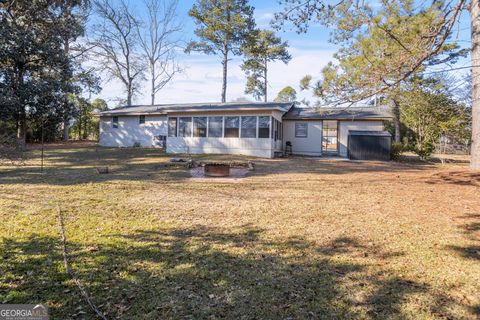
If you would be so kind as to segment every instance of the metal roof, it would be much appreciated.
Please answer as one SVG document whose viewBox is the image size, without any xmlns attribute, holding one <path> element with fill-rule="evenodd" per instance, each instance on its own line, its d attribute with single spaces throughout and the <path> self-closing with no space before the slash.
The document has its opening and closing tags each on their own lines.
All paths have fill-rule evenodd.
<svg viewBox="0 0 480 320">
<path fill-rule="evenodd" d="M 187 104 L 177 104 L 151 105 L 147 105 L 125 106 L 105 111 L 100 113 L 100 116 L 125 115 L 159 114 L 165 114 L 179 112 L 192 112 L 215 111 L 247 111 L 270 110 L 278 110 L 283 112 L 287 112 L 292 107 L 293 103 L 265 103 L 244 102 L 240 103 L 209 103 Z"/>
<path fill-rule="evenodd" d="M 287 120 L 330 120 L 388 120 L 392 118 L 389 108 L 385 106 L 373 107 L 375 106 L 370 106 L 366 107 L 338 107 L 334 108 L 318 107 L 309 108 L 293 107 L 282 117 Z"/>
<path fill-rule="evenodd" d="M 389 132 L 385 131 L 367 131 L 353 130 L 349 130 L 349 135 L 354 136 L 384 136 L 391 137 L 391 135 Z"/>
</svg>

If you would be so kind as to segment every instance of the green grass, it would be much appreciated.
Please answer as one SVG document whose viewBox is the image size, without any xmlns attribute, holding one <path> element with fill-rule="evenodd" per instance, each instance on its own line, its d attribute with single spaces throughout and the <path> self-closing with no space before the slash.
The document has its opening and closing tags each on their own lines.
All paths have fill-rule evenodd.
<svg viewBox="0 0 480 320">
<path fill-rule="evenodd" d="M 57 208 L 61 207 L 65 215 L 67 242 L 72 267 L 88 290 L 94 302 L 109 318 L 136 319 L 405 319 L 475 319 L 480 313 L 480 175 L 468 172 L 467 166 L 412 163 L 383 163 L 320 161 L 308 159 L 255 160 L 258 169 L 245 179 L 232 182 L 223 180 L 200 182 L 191 179 L 186 169 L 162 167 L 171 157 L 156 149 L 112 149 L 91 147 L 80 149 L 56 149 L 47 151 L 45 173 L 39 171 L 39 151 L 31 151 L 24 167 L 0 166 L 0 303 L 47 303 L 53 319 L 91 319 L 95 316 L 81 298 L 77 288 L 64 271 Z M 203 160 L 248 159 L 242 156 L 194 156 Z M 96 174 L 94 167 L 108 164 L 112 172 L 104 175 Z"/>
</svg>

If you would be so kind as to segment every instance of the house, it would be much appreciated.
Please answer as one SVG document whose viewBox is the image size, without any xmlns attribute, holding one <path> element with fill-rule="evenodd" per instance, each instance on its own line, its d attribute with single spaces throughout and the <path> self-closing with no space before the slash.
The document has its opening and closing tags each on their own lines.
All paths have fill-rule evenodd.
<svg viewBox="0 0 480 320">
<path fill-rule="evenodd" d="M 207 103 L 203 104 L 182 104 L 143 106 L 125 106 L 100 113 L 100 145 L 111 147 L 128 147 L 135 146 L 156 147 L 165 147 L 167 153 L 197 153 L 240 154 L 260 157 L 271 158 L 278 152 L 283 152 L 288 144 L 293 154 L 318 156 L 327 154 L 347 157 L 347 148 L 349 131 L 384 131 L 384 122 L 391 119 L 387 109 L 378 107 L 324 108 L 301 108 L 292 103 L 224 103 L 214 104 Z"/>
</svg>

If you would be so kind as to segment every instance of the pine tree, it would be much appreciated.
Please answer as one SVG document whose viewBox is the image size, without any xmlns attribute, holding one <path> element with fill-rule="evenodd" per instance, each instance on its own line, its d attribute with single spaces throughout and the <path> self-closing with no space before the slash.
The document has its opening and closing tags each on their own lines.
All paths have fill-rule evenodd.
<svg viewBox="0 0 480 320">
<path fill-rule="evenodd" d="M 290 86 L 286 86 L 278 92 L 277 96 L 274 101 L 277 102 L 295 102 L 297 98 L 297 94 L 296 90 L 292 87 Z"/>
<path fill-rule="evenodd" d="M 271 31 L 269 30 L 256 30 L 251 33 L 248 39 L 242 47 L 242 51 L 245 55 L 245 59 L 241 67 L 247 76 L 247 83 L 245 93 L 253 95 L 259 101 L 263 96 L 264 102 L 268 102 L 268 63 L 279 60 L 286 64 L 291 60 L 291 57 L 287 50 L 288 43 L 284 42 Z"/>
<path fill-rule="evenodd" d="M 253 8 L 248 4 L 248 0 L 197 0 L 189 12 L 189 14 L 194 20 L 197 27 L 195 33 L 200 41 L 191 41 L 187 47 L 185 52 L 197 51 L 212 55 L 218 55 L 222 57 L 222 74 L 223 80 L 222 85 L 221 102 L 226 102 L 228 63 L 230 55 L 241 55 L 241 47 L 250 33 L 254 30 L 255 24 L 253 17 Z"/>
</svg>

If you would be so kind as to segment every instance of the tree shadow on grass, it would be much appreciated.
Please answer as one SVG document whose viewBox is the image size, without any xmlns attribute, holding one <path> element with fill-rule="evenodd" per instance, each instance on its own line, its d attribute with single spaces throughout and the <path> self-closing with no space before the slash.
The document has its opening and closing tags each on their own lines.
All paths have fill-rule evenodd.
<svg viewBox="0 0 480 320">
<path fill-rule="evenodd" d="M 455 252 L 464 258 L 469 259 L 476 260 L 480 261 L 480 214 L 471 214 L 464 216 L 460 217 L 460 218 L 471 221 L 460 226 L 463 233 L 466 237 L 472 244 L 464 246 L 451 245 L 446 248 Z"/>
<path fill-rule="evenodd" d="M 440 184 L 444 183 L 457 185 L 462 186 L 473 186 L 480 187 L 480 173 L 477 173 L 466 170 L 462 171 L 441 172 L 434 174 L 431 178 L 426 181 L 429 184 Z"/>
<path fill-rule="evenodd" d="M 282 241 L 268 239 L 264 230 L 247 225 L 237 229 L 216 229 L 204 227 L 140 230 L 131 233 L 106 235 L 100 243 L 68 243 L 72 266 L 93 296 L 93 300 L 109 318 L 136 319 L 210 319 L 214 318 L 243 319 L 350 319 L 362 318 L 381 319 L 392 317 L 402 318 L 402 305 L 407 297 L 414 293 L 428 293 L 428 286 L 392 274 L 369 273 L 369 262 L 360 258 L 389 259 L 396 257 L 395 253 L 383 252 L 380 247 L 361 243 L 357 239 L 342 237 L 320 246 L 296 236 Z M 78 295 L 76 289 L 63 271 L 60 243 L 55 238 L 34 235 L 22 240 L 4 239 L 1 243 L 2 260 L 0 264 L 1 283 L 0 298 L 11 303 L 25 303 L 48 302 L 53 318 L 71 319 L 81 310 L 87 313 L 83 316 L 90 320 L 94 316 Z"/>
<path fill-rule="evenodd" d="M 74 303 L 75 298 L 65 292 L 70 291 L 68 284 L 68 277 L 63 270 L 61 249 L 58 239 L 46 236 L 33 234 L 25 238 L 0 238 L 0 303 L 27 303 L 32 304 L 50 302 L 55 301 L 55 308 L 63 308 L 65 305 Z M 72 245 L 72 250 L 77 250 L 76 246 Z"/>
<path fill-rule="evenodd" d="M 190 178 L 190 172 L 186 169 L 174 170 L 162 166 L 172 157 L 192 157 L 197 160 L 243 160 L 252 159 L 257 165 L 257 170 L 249 174 L 256 177 L 287 174 L 311 174 L 320 177 L 324 174 L 342 175 L 356 173 L 381 172 L 402 172 L 426 170 L 432 166 L 424 164 L 410 164 L 391 162 L 377 162 L 365 161 L 361 162 L 337 161 L 330 161 L 298 157 L 294 158 L 272 160 L 242 156 L 226 155 L 171 155 L 157 149 L 141 148 L 113 148 L 92 147 L 77 149 L 62 149 L 48 150 L 46 154 L 46 166 L 42 174 L 39 165 L 39 150 L 32 152 L 29 157 L 36 160 L 35 166 L 27 166 L 0 168 L 0 184 L 30 184 L 73 185 L 88 183 L 99 183 L 111 181 L 154 181 L 159 178 L 177 181 Z M 101 175 L 96 172 L 95 167 L 109 166 L 110 173 Z"/>
</svg>

